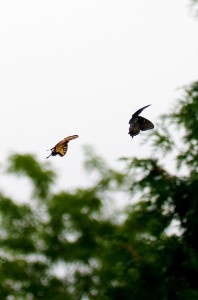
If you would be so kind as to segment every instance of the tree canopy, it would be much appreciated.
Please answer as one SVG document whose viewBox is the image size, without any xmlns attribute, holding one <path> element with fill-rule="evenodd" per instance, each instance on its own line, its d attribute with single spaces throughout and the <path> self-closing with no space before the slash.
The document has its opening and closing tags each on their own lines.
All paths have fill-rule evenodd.
<svg viewBox="0 0 198 300">
<path fill-rule="evenodd" d="M 56 181 L 56 175 L 49 165 L 38 161 L 34 155 L 15 154 L 10 156 L 7 172 L 28 178 L 32 185 L 31 198 L 23 205 L 1 192 L 0 197 L 0 299 L 51 299 L 62 300 L 111 299 L 142 300 L 146 299 L 181 300 L 198 299 L 197 279 L 198 275 L 198 199 L 197 194 L 198 174 L 198 81 L 183 89 L 183 96 L 175 104 L 173 112 L 162 116 L 155 130 L 150 133 L 149 142 L 153 151 L 149 156 L 142 159 L 136 158 L 121 158 L 123 169 L 119 171 L 110 168 L 106 162 L 88 149 L 85 164 L 87 170 L 96 174 L 96 181 L 87 188 L 78 188 L 73 191 L 61 191 L 55 194 L 52 188 Z M 169 172 L 164 159 L 169 155 L 175 164 L 175 172 Z M 114 211 L 114 202 L 127 199 L 128 205 L 118 211 Z"/>
</svg>

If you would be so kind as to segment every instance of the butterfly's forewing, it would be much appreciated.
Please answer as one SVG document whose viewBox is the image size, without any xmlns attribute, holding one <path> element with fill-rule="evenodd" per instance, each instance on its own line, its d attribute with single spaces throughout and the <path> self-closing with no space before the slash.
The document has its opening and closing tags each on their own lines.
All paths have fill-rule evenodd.
<svg viewBox="0 0 198 300">
<path fill-rule="evenodd" d="M 61 146 L 61 147 L 67 143 L 71 140 L 76 138 L 79 136 L 77 135 L 72 135 L 74 136 L 69 136 L 64 139 L 57 144 L 56 144 L 54 148 Z"/>
<path fill-rule="evenodd" d="M 71 135 L 73 136 L 69 136 L 64 139 L 59 143 L 62 143 L 69 142 L 71 140 L 78 138 L 78 135 Z"/>
<path fill-rule="evenodd" d="M 140 128 L 141 131 L 145 131 L 151 129 L 155 128 L 154 127 L 153 123 L 147 119 L 143 117 L 139 116 L 138 115 L 138 120 Z"/>
<path fill-rule="evenodd" d="M 132 115 L 135 117 L 137 117 L 143 110 L 151 105 L 152 104 L 145 106 L 138 110 Z"/>
</svg>

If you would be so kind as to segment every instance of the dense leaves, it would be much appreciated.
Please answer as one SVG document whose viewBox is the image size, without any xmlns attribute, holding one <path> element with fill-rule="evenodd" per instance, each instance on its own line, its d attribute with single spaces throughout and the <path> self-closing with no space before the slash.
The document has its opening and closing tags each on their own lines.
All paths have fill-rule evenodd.
<svg viewBox="0 0 198 300">
<path fill-rule="evenodd" d="M 197 193 L 198 179 L 197 170 L 198 158 L 197 154 L 198 146 L 198 81 L 185 88 L 183 97 L 177 103 L 173 114 L 167 114 L 160 119 L 156 130 L 151 133 L 150 140 L 153 150 L 152 157 L 143 158 L 121 158 L 122 172 L 108 167 L 105 161 L 86 148 L 85 168 L 94 174 L 95 182 L 88 188 L 77 189 L 72 192 L 64 191 L 54 194 L 51 188 L 55 183 L 55 173 L 44 163 L 39 163 L 36 158 L 30 155 L 12 155 L 9 159 L 9 172 L 29 178 L 33 188 L 32 196 L 24 205 L 0 193 L 0 299 L 66 299 L 70 300 L 85 299 L 108 300 L 133 299 L 194 300 L 198 298 L 197 280 L 198 276 L 198 241 L 197 237 L 198 225 L 198 202 Z M 169 172 L 161 158 L 167 155 L 175 162 L 175 171 Z M 128 204 L 118 210 L 113 209 L 116 201 L 124 202 Z M 166 121 L 168 130 L 163 127 Z M 179 132 L 176 136 L 170 132 Z M 185 166 L 182 172 L 181 166 Z"/>
</svg>

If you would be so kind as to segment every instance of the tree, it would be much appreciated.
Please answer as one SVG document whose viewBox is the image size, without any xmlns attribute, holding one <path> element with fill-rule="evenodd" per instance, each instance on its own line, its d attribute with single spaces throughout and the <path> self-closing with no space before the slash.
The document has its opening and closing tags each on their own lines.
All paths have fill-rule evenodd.
<svg viewBox="0 0 198 300">
<path fill-rule="evenodd" d="M 31 199 L 25 204 L 20 204 L 0 193 L 0 291 L 1 299 L 76 299 L 127 299 L 161 299 L 192 300 L 198 298 L 197 280 L 198 276 L 198 242 L 197 238 L 198 224 L 198 200 L 197 196 L 198 176 L 198 82 L 194 82 L 191 86 L 185 88 L 183 98 L 176 103 L 172 113 L 162 116 L 156 130 L 151 132 L 149 141 L 154 152 L 147 158 L 122 158 L 123 170 L 119 171 L 111 169 L 100 157 L 86 149 L 87 157 L 85 164 L 86 169 L 95 173 L 96 182 L 88 188 L 78 189 L 72 192 L 64 191 L 57 193 L 52 192 L 56 176 L 47 164 L 39 163 L 34 156 L 15 154 L 9 158 L 8 172 L 27 177 L 32 185 Z M 163 159 L 165 154 L 171 156 L 176 164 L 174 173 L 169 172 Z M 118 211 L 113 210 L 115 198 L 128 199 L 127 207 Z M 173 231 L 173 225 L 176 221 L 177 231 Z"/>
<path fill-rule="evenodd" d="M 195 15 L 197 15 L 198 10 L 197 12 L 198 6 L 198 0 L 191 0 L 190 3 L 192 7 L 195 12 Z"/>
</svg>

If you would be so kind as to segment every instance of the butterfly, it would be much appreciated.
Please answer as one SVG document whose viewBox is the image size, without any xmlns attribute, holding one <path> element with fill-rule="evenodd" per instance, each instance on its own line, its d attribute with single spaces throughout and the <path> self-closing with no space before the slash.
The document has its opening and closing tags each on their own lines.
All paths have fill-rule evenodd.
<svg viewBox="0 0 198 300">
<path fill-rule="evenodd" d="M 73 136 L 69 136 L 65 138 L 53 147 L 54 148 L 48 149 L 52 152 L 51 153 L 48 157 L 45 158 L 49 158 L 50 156 L 54 156 L 58 155 L 62 157 L 66 154 L 68 147 L 68 145 L 69 141 L 74 139 L 78 138 L 78 135 L 71 135 Z"/>
<path fill-rule="evenodd" d="M 146 108 L 150 106 L 151 105 L 147 105 L 138 110 L 133 114 L 131 119 L 129 121 L 130 126 L 129 129 L 129 133 L 132 138 L 140 133 L 140 129 L 142 131 L 150 130 L 148 129 L 153 129 L 154 127 L 153 123 L 147 119 L 138 115 Z"/>
</svg>

